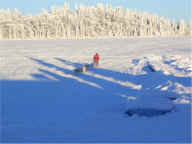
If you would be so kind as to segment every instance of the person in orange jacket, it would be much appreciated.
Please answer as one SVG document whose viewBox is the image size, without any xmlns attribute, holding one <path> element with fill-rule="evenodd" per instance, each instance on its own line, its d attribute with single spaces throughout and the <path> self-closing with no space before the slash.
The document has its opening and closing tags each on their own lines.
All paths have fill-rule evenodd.
<svg viewBox="0 0 192 144">
<path fill-rule="evenodd" d="M 99 62 L 99 57 L 98 53 L 96 53 L 93 58 L 93 66 L 96 67 L 98 66 Z"/>
</svg>

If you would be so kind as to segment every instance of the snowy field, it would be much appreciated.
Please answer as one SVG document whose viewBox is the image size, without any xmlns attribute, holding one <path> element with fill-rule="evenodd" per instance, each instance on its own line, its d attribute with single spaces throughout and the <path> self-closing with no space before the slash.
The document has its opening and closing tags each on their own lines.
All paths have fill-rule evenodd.
<svg viewBox="0 0 192 144">
<path fill-rule="evenodd" d="M 192 86 L 191 82 L 192 74 L 191 51 L 192 45 L 190 44 L 191 38 L 187 37 L 170 37 L 166 38 L 134 38 L 114 40 L 113 39 L 99 40 L 55 40 L 39 41 L 35 40 L 5 41 L 0 41 L 0 73 L 1 123 L 1 142 L 143 142 L 147 143 L 152 142 L 191 142 L 191 100 Z M 100 63 L 98 68 L 88 68 L 86 74 L 74 73 L 74 69 L 87 63 L 92 63 L 92 57 L 97 51 L 100 56 Z"/>
</svg>

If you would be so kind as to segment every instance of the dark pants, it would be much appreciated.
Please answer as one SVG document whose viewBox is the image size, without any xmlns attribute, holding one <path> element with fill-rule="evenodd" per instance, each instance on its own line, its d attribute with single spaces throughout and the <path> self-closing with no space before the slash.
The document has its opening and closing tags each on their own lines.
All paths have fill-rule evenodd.
<svg viewBox="0 0 192 144">
<path fill-rule="evenodd" d="M 94 59 L 94 61 L 93 66 L 96 67 L 98 66 L 99 62 L 99 61 Z"/>
</svg>

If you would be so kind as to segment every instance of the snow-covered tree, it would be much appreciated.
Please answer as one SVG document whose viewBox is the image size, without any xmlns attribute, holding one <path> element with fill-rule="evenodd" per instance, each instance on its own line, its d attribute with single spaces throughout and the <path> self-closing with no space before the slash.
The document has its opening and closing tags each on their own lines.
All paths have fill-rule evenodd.
<svg viewBox="0 0 192 144">
<path fill-rule="evenodd" d="M 191 30 L 190 26 L 185 24 L 184 20 L 181 20 L 178 25 L 173 21 L 158 16 L 154 14 L 151 15 L 145 12 L 137 12 L 137 11 L 128 9 L 124 10 L 120 7 L 113 7 L 109 4 L 104 5 L 100 3 L 95 7 L 94 6 L 86 7 L 82 4 L 75 6 L 75 10 L 71 10 L 68 4 L 66 4 L 62 7 L 52 6 L 49 11 L 45 9 L 42 9 L 42 13 L 33 16 L 29 15 L 25 16 L 21 14 L 18 9 L 14 9 L 11 13 L 11 9 L 3 10 L 5 9 L 0 10 L 0 39 L 43 39 L 78 38 L 88 38 L 111 37 L 117 37 L 142 36 L 160 36 L 183 35 L 190 35 Z"/>
</svg>

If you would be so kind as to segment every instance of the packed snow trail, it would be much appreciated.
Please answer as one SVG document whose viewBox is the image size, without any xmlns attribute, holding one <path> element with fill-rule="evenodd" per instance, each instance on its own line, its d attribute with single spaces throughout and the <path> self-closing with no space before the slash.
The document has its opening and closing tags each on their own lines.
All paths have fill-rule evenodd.
<svg viewBox="0 0 192 144">
<path fill-rule="evenodd" d="M 190 51 L 191 51 L 190 38 L 186 37 L 171 37 L 169 38 L 133 38 L 121 40 L 66 40 L 44 41 L 0 41 L 0 65 L 1 69 L 0 74 L 0 85 L 1 91 L 0 96 L 2 101 L 1 120 L 1 142 L 147 142 L 191 142 L 191 86 L 192 71 Z M 86 73 L 77 75 L 74 73 L 74 69 L 86 63 L 92 63 L 92 57 L 97 51 L 100 55 L 100 64 L 98 68 L 89 68 Z M 149 110 L 157 115 L 152 117 L 148 117 L 143 110 Z M 135 109 L 140 110 L 130 117 L 126 112 Z M 170 112 L 162 115 L 158 115 L 168 111 L 173 108 L 175 109 Z M 155 71 L 149 67 L 149 63 Z"/>
</svg>

